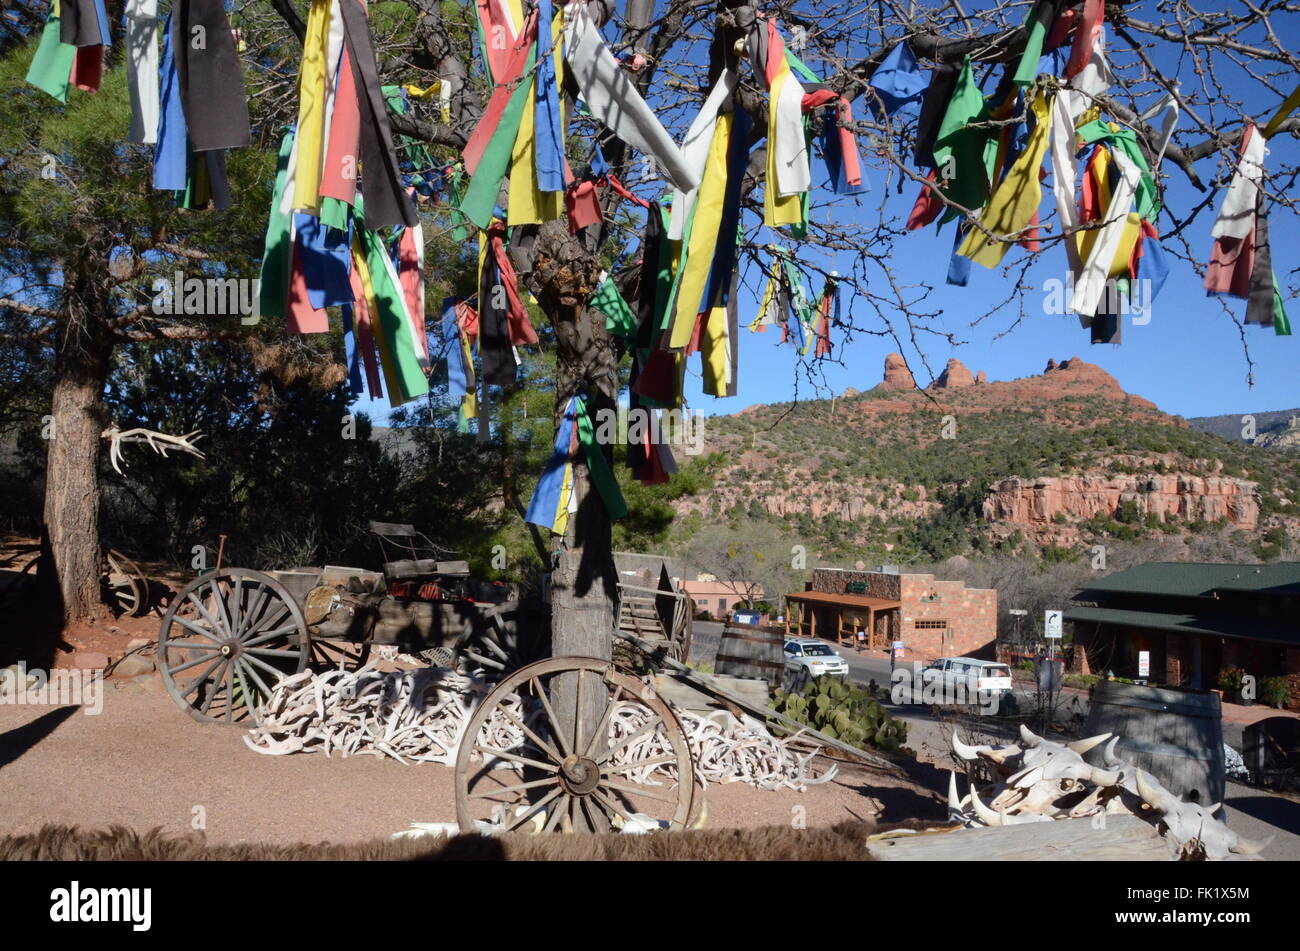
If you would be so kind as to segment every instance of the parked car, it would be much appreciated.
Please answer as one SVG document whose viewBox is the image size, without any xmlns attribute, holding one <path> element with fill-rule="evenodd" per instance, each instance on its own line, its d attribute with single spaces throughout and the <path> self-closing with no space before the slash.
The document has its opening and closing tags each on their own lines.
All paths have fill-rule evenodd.
<svg viewBox="0 0 1300 951">
<path fill-rule="evenodd" d="M 847 676 L 849 670 L 847 662 L 824 641 L 814 638 L 790 638 L 785 641 L 784 650 L 787 672 L 802 676 L 802 671 L 807 670 L 807 676 L 816 677 L 825 675 L 838 676 Z"/>
<path fill-rule="evenodd" d="M 984 696 L 994 698 L 1005 712 L 1013 712 L 1015 701 L 1010 670 L 1007 664 L 967 657 L 939 658 L 929 666 L 931 670 L 941 671 L 944 694 L 951 696 L 960 685 L 967 693 L 967 703 L 978 703 L 981 695 L 969 696 L 972 686 Z"/>
</svg>

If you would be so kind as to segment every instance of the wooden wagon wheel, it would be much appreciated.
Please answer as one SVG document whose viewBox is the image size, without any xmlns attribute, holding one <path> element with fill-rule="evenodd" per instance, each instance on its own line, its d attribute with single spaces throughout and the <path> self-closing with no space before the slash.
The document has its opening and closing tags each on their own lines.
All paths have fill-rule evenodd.
<svg viewBox="0 0 1300 951">
<path fill-rule="evenodd" d="M 134 617 L 139 616 L 147 611 L 149 586 L 147 579 L 134 562 L 119 552 L 110 549 L 105 554 L 108 567 L 107 579 L 108 595 L 111 605 L 117 609 L 120 616 Z"/>
<path fill-rule="evenodd" d="M 306 668 L 310 651 L 306 626 L 300 607 L 283 586 L 264 573 L 234 567 L 199 576 L 177 595 L 162 622 L 156 653 L 166 689 L 176 703 L 199 721 L 249 724 L 258 720 L 257 707 L 266 700 L 280 677 L 299 672 Z"/>
<path fill-rule="evenodd" d="M 502 825 L 507 830 L 574 831 L 639 822 L 638 813 L 673 829 L 685 829 L 691 816 L 695 784 L 693 764 L 684 731 L 668 704 L 646 683 L 615 670 L 611 662 L 585 657 L 562 657 L 540 661 L 520 669 L 503 680 L 483 700 L 468 723 L 459 748 L 456 766 L 457 819 L 462 833 L 476 832 L 480 820 Z M 584 737 L 580 722 L 572 729 L 561 729 L 556 707 L 558 679 L 567 674 L 577 685 L 576 708 L 585 710 L 583 691 L 598 691 L 601 717 L 594 735 Z"/>
</svg>

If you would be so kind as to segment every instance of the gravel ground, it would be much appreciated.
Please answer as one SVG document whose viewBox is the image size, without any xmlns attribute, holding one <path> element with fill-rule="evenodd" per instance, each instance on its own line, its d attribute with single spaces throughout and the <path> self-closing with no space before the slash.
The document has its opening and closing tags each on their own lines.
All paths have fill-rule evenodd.
<svg viewBox="0 0 1300 951">
<path fill-rule="evenodd" d="M 237 729 L 194 722 L 173 704 L 156 677 L 121 690 L 108 687 L 101 716 L 89 716 L 70 708 L 0 705 L 0 834 L 31 832 L 48 822 L 100 828 L 115 823 L 141 830 L 157 827 L 180 833 L 203 825 L 211 842 L 346 842 L 403 831 L 413 821 L 454 821 L 453 770 L 437 765 L 406 766 L 373 756 L 328 759 L 319 754 L 262 756 L 246 748 Z M 838 778 L 802 793 L 791 791 L 766 792 L 742 784 L 712 785 L 706 790 L 709 828 L 779 825 L 799 820 L 814 828 L 857 818 L 894 819 L 943 816 L 936 797 L 910 782 L 886 778 L 852 765 L 841 765 Z"/>
</svg>

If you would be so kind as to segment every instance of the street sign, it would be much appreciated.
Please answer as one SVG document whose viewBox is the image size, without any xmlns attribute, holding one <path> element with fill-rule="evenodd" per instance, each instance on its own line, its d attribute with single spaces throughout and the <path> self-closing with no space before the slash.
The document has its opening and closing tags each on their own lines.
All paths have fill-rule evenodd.
<svg viewBox="0 0 1300 951">
<path fill-rule="evenodd" d="M 1140 651 L 1138 655 L 1138 676 L 1142 678 L 1147 678 L 1150 673 L 1150 651 Z"/>
<path fill-rule="evenodd" d="M 1060 639 L 1062 636 L 1062 627 L 1063 611 L 1059 610 L 1047 610 L 1045 613 L 1045 620 L 1044 637 L 1051 639 Z"/>
</svg>

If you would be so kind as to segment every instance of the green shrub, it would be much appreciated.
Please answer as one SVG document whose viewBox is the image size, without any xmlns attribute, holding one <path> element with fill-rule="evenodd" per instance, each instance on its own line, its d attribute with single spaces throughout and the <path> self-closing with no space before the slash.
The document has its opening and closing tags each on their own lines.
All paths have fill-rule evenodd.
<svg viewBox="0 0 1300 951">
<path fill-rule="evenodd" d="M 1263 702 L 1278 709 L 1284 709 L 1290 700 L 1290 686 L 1287 678 L 1279 676 L 1265 678 L 1260 684 L 1260 697 Z"/>
</svg>

